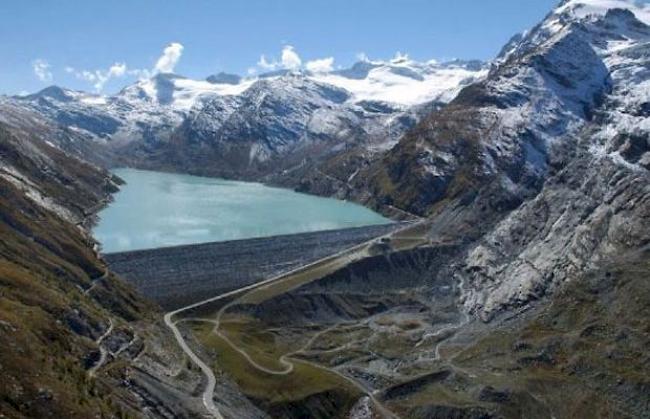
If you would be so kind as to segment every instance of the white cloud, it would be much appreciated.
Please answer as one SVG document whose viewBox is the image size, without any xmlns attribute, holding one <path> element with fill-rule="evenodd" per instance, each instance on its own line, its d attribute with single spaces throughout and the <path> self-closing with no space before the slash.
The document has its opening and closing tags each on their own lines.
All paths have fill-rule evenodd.
<svg viewBox="0 0 650 419">
<path fill-rule="evenodd" d="M 295 51 L 294 47 L 290 45 L 286 45 L 282 50 L 281 59 L 282 67 L 286 69 L 292 70 L 296 70 L 300 68 L 302 64 L 302 61 L 298 54 Z"/>
<path fill-rule="evenodd" d="M 280 65 L 276 62 L 270 62 L 266 59 L 265 55 L 261 55 L 257 65 L 264 70 L 275 70 Z"/>
<path fill-rule="evenodd" d="M 99 70 L 95 70 L 95 72 L 92 72 L 87 70 L 83 70 L 75 74 L 76 77 L 90 82 L 95 82 L 97 79 L 96 73 L 99 73 Z"/>
<path fill-rule="evenodd" d="M 97 92 L 101 92 L 106 84 L 112 79 L 123 77 L 128 74 L 132 74 L 133 71 L 129 71 L 126 64 L 116 62 L 106 70 L 96 70 L 92 71 L 86 70 L 77 70 L 69 66 L 65 68 L 65 71 L 73 75 L 77 78 L 93 83 L 93 86 Z"/>
<path fill-rule="evenodd" d="M 167 46 L 164 50 L 162 56 L 158 60 L 154 68 L 155 72 L 168 73 L 172 73 L 174 69 L 181 57 L 184 48 L 183 45 L 177 42 L 173 42 Z"/>
<path fill-rule="evenodd" d="M 37 59 L 32 62 L 32 66 L 34 73 L 38 79 L 42 82 L 49 82 L 53 80 L 53 75 L 50 70 L 51 66 L 48 62 L 42 59 Z"/>
<path fill-rule="evenodd" d="M 256 65 L 263 71 L 273 71 L 278 69 L 297 70 L 302 67 L 302 61 L 300 57 L 293 46 L 289 45 L 285 45 L 282 50 L 280 60 L 268 60 L 265 55 L 261 55 Z M 250 70 L 248 74 L 251 74 Z"/>
<path fill-rule="evenodd" d="M 357 60 L 361 62 L 368 62 L 370 61 L 368 55 L 364 52 L 359 52 L 356 56 Z"/>
<path fill-rule="evenodd" d="M 392 63 L 398 63 L 402 62 L 407 61 L 409 60 L 409 56 L 408 54 L 397 51 L 395 55 L 391 60 Z"/>
<path fill-rule="evenodd" d="M 184 47 L 179 43 L 174 42 L 170 44 L 164 49 L 162 54 L 157 60 L 153 69 L 130 69 L 125 62 L 116 62 L 107 69 L 87 70 L 78 70 L 68 65 L 65 69 L 67 73 L 72 74 L 77 78 L 92 83 L 94 88 L 97 92 L 101 92 L 109 81 L 115 79 L 129 76 L 141 79 L 147 79 L 152 77 L 158 73 L 168 73 L 172 72 L 179 61 L 181 57 Z"/>
<path fill-rule="evenodd" d="M 141 80 L 145 79 L 149 79 L 155 75 L 154 71 L 147 69 L 130 69 L 126 72 L 129 76 L 133 76 Z"/>
<path fill-rule="evenodd" d="M 326 58 L 313 60 L 306 63 L 306 68 L 310 71 L 316 73 L 325 73 L 333 71 L 334 57 L 328 57 Z"/>
<path fill-rule="evenodd" d="M 108 75 L 114 77 L 121 77 L 125 75 L 127 70 L 127 67 L 125 63 L 115 63 L 109 68 Z"/>
</svg>

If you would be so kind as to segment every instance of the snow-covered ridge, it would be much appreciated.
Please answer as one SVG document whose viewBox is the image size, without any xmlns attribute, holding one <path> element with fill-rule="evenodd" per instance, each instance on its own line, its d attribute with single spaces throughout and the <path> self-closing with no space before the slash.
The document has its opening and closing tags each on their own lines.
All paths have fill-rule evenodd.
<svg viewBox="0 0 650 419">
<path fill-rule="evenodd" d="M 645 23 L 650 25 L 650 4 L 642 1 L 624 0 L 566 0 L 554 11 L 557 15 L 569 13 L 575 17 L 581 19 L 591 16 L 604 16 L 610 9 L 626 9 L 635 14 L 636 18 Z"/>
<path fill-rule="evenodd" d="M 165 106 L 175 111 L 186 112 L 206 98 L 218 96 L 239 96 L 260 80 L 277 79 L 288 76 L 299 76 L 347 90 L 350 94 L 350 101 L 354 103 L 365 101 L 381 101 L 403 106 L 413 106 L 433 101 L 448 102 L 453 99 L 461 88 L 487 74 L 487 64 L 477 61 L 440 63 L 433 61 L 421 63 L 402 57 L 389 61 L 360 61 L 350 68 L 327 73 L 317 73 L 308 71 L 294 72 L 290 75 L 285 71 L 253 78 L 239 78 L 238 76 L 221 74 L 209 77 L 205 80 L 195 80 L 172 74 L 162 73 L 126 87 L 114 96 L 103 96 L 53 87 L 48 88 L 36 94 L 24 97 L 30 99 L 45 96 L 59 102 L 67 102 L 74 101 L 90 105 L 102 106 L 117 101 L 133 104 L 145 103 Z"/>
<path fill-rule="evenodd" d="M 591 47 L 608 73 L 608 89 L 600 115 L 603 124 L 597 132 L 592 135 L 593 143 L 590 148 L 596 155 L 609 158 L 616 162 L 639 170 L 650 167 L 650 154 L 644 141 L 650 131 L 650 114 L 646 111 L 650 97 L 650 3 L 627 0 L 567 0 L 551 13 L 542 24 L 536 28 L 510 52 L 511 56 L 521 56 L 531 49 L 554 41 L 568 31 L 572 31 Z"/>
<path fill-rule="evenodd" d="M 516 35 L 503 48 L 498 57 L 494 60 L 493 64 L 498 66 L 514 56 L 526 51 L 532 50 L 546 42 L 554 36 L 559 36 L 572 24 L 592 23 L 600 20 L 615 10 L 627 12 L 632 15 L 642 24 L 650 25 L 650 3 L 631 0 L 564 0 L 558 7 L 551 11 L 541 23 L 532 29 Z M 621 32 L 621 39 L 608 39 L 608 45 L 602 46 L 593 45 L 600 50 L 610 50 L 626 46 L 628 37 L 624 35 L 626 22 L 613 23 L 619 28 L 609 28 L 612 33 Z"/>
<path fill-rule="evenodd" d="M 418 106 L 427 106 L 430 102 L 443 103 L 451 101 L 465 85 L 487 75 L 487 65 L 479 61 L 438 63 L 434 61 L 420 63 L 401 56 L 390 61 L 362 61 L 349 68 L 328 73 L 307 71 L 279 71 L 250 78 L 221 73 L 200 81 L 169 73 L 160 73 L 151 78 L 138 81 L 109 96 L 70 90 L 55 86 L 48 87 L 35 94 L 17 97 L 0 97 L 0 102 L 29 109 L 86 138 L 91 138 L 118 146 L 144 139 L 165 141 L 185 120 L 201 113 L 204 108 L 216 122 L 223 121 L 240 107 L 249 105 L 251 95 L 259 98 L 260 103 L 267 99 L 286 103 L 270 108 L 270 113 L 293 107 L 306 110 L 299 112 L 305 118 L 317 115 L 318 120 L 335 121 L 346 115 L 353 119 L 362 114 L 388 113 L 395 117 L 408 113 L 415 115 Z M 302 83 L 313 88 L 297 88 Z M 241 121 L 243 127 L 248 121 Z"/>
<path fill-rule="evenodd" d="M 150 79 L 142 80 L 133 85 L 127 87 L 115 96 L 129 102 L 145 101 L 162 105 L 168 105 L 172 108 L 179 111 L 189 111 L 202 97 L 215 96 L 233 96 L 240 95 L 256 81 L 252 79 L 242 80 L 238 83 L 213 83 L 206 80 L 195 80 L 171 74 L 160 74 Z"/>
<path fill-rule="evenodd" d="M 619 230 L 624 238 L 621 242 L 629 243 L 633 233 L 617 224 L 616 216 L 629 225 L 634 210 L 647 215 L 647 209 L 626 197 L 616 204 L 616 198 L 637 190 L 637 185 L 647 185 L 647 174 L 650 169 L 650 31 L 648 16 L 649 5 L 620 0 L 570 0 L 564 2 L 539 25 L 504 49 L 507 54 L 485 83 L 491 88 L 510 95 L 514 92 L 524 92 L 522 96 L 534 106 L 528 114 L 513 100 L 500 113 L 527 117 L 523 125 L 539 138 L 553 140 L 555 144 L 546 141 L 542 150 L 550 156 L 564 152 L 562 147 L 554 150 L 553 145 L 574 141 L 587 146 L 594 156 L 589 166 L 618 170 L 615 183 L 608 175 L 598 174 L 580 187 L 586 189 L 573 199 L 577 203 L 585 199 L 591 215 L 576 221 L 570 221 L 578 206 L 572 205 L 540 236 L 540 240 L 521 241 L 519 233 L 512 235 L 512 227 L 528 223 L 540 209 L 535 202 L 543 198 L 545 211 L 557 196 L 545 195 L 553 186 L 522 206 L 505 219 L 485 242 L 498 244 L 477 246 L 469 255 L 467 264 L 480 273 L 468 283 L 481 285 L 466 298 L 466 305 L 470 311 L 478 307 L 487 318 L 496 311 L 538 298 L 540 289 L 546 294 L 557 286 L 559 267 L 572 266 L 581 271 L 589 259 L 599 258 L 596 245 L 586 243 L 610 240 Z M 504 232 L 519 243 L 527 243 L 516 260 L 509 251 L 506 263 L 499 265 L 496 260 L 504 261 Z M 603 177 L 601 186 L 609 198 L 591 197 L 597 175 Z M 594 110 L 592 119 L 578 112 L 583 107 Z M 625 177 L 635 178 L 638 173 L 639 177 L 625 187 Z M 507 149 L 503 142 L 509 138 L 502 135 L 500 149 Z M 562 225 L 569 225 L 572 231 L 562 230 Z M 535 79 L 545 82 L 535 86 Z M 594 101 L 588 98 L 597 96 L 601 99 Z M 517 136 L 514 146 L 522 142 Z M 563 123 L 559 132 L 557 120 Z M 536 90 L 529 94 L 531 85 Z"/>
<path fill-rule="evenodd" d="M 448 102 L 453 99 L 461 88 L 487 74 L 487 67 L 484 63 L 476 61 L 465 62 L 457 61 L 442 63 L 433 61 L 421 63 L 403 57 L 389 61 L 360 61 L 350 68 L 327 73 L 319 73 L 307 71 L 290 72 L 284 71 L 262 75 L 258 78 L 240 78 L 230 75 L 211 76 L 206 80 L 194 80 L 170 74 L 161 74 L 151 79 L 141 81 L 124 89 L 118 96 L 145 100 L 171 106 L 180 111 L 188 111 L 202 98 L 213 96 L 239 96 L 260 80 L 277 79 L 289 76 L 297 76 L 344 89 L 350 93 L 350 101 L 354 103 L 365 101 L 379 101 L 405 106 L 413 106 L 433 101 Z"/>
<path fill-rule="evenodd" d="M 423 63 L 419 63 L 405 58 L 386 62 L 379 62 L 367 61 L 358 63 L 350 69 L 330 73 L 318 74 L 312 76 L 315 80 L 342 88 L 352 93 L 352 101 L 378 101 L 394 103 L 409 106 L 435 101 L 448 102 L 454 98 L 462 87 L 483 77 L 487 74 L 487 66 L 479 62 L 463 62 L 459 61 L 441 64 L 434 61 Z"/>
</svg>

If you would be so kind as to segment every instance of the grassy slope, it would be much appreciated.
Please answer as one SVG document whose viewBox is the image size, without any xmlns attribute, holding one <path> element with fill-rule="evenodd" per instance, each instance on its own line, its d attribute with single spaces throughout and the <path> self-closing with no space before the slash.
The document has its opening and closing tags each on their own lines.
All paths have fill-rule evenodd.
<svg viewBox="0 0 650 419">
<path fill-rule="evenodd" d="M 224 372 L 235 381 L 242 392 L 271 414 L 286 417 L 300 417 L 302 411 L 310 417 L 329 417 L 347 412 L 360 396 L 360 392 L 341 377 L 310 364 L 296 361 L 292 372 L 285 375 L 274 375 L 261 372 L 248 363 L 243 356 L 235 351 L 222 339 L 211 332 L 213 324 L 203 323 L 194 327 L 194 333 L 203 346 L 216 354 L 215 368 Z M 270 368 L 283 369 L 276 361 L 279 354 L 273 339 L 254 338 L 256 351 L 249 353 L 257 362 Z M 246 351 L 252 348 L 245 346 Z M 237 344 L 242 342 L 237 338 Z"/>
<path fill-rule="evenodd" d="M 111 317 L 117 325 L 140 318 L 151 309 L 124 285 L 110 277 L 98 289 L 100 297 L 94 300 L 82 292 L 105 271 L 94 254 L 90 241 L 77 226 L 62 219 L 26 198 L 23 192 L 0 177 L 0 304 L 0 374 L 0 412 L 9 417 L 51 417 L 62 418 L 115 417 L 126 413 L 112 401 L 109 391 L 100 382 L 87 379 L 84 361 L 90 352 L 96 349 L 95 339 L 103 333 Z M 19 141 L 4 127 L 0 127 L 0 161 L 19 169 L 47 196 L 56 196 L 58 202 L 83 219 L 83 210 L 97 204 L 105 196 L 106 176 L 97 169 L 72 159 L 53 149 L 31 155 L 25 152 L 31 147 L 44 147 L 42 143 Z M 103 292 L 101 288 L 111 288 L 111 292 Z"/>
</svg>

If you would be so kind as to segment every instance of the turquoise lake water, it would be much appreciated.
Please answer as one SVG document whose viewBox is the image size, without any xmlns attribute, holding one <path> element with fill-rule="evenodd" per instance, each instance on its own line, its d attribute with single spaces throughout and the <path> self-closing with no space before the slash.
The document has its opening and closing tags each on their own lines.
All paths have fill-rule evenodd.
<svg viewBox="0 0 650 419">
<path fill-rule="evenodd" d="M 127 182 L 114 197 L 115 201 L 99 213 L 100 220 L 93 232 L 105 253 L 187 244 L 229 240 L 381 224 L 391 221 L 362 206 L 347 202 L 297 193 L 290 190 L 269 187 L 258 183 L 242 182 L 131 169 L 115 169 L 115 173 Z"/>
</svg>

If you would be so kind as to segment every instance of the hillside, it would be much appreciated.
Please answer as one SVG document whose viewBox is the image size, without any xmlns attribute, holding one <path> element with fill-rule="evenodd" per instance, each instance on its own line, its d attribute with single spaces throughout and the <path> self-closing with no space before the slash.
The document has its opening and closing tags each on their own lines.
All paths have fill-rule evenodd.
<svg viewBox="0 0 650 419">
<path fill-rule="evenodd" d="M 161 414 L 170 409 L 166 404 L 175 402 L 175 393 L 170 393 L 175 385 L 177 394 L 185 391 L 187 400 L 173 408 L 179 416 L 192 416 L 200 404 L 190 401 L 191 386 L 175 377 L 163 377 L 159 364 L 184 366 L 175 347 L 167 345 L 166 330 L 158 324 L 158 309 L 135 293 L 133 289 L 108 271 L 93 249 L 94 241 L 86 230 L 97 210 L 107 202 L 120 181 L 103 170 L 68 156 L 41 139 L 38 132 L 15 131 L 7 125 L 0 124 L 0 285 L 0 338 L 3 342 L 0 363 L 3 379 L 0 385 L 0 411 L 4 417 L 14 418 L 29 417 L 77 418 L 100 417 L 134 417 L 146 403 L 153 412 Z"/>
<path fill-rule="evenodd" d="M 362 61 L 349 68 L 322 72 L 281 70 L 249 79 L 223 73 L 199 81 L 164 72 L 130 85 L 111 97 L 51 87 L 32 95 L 0 98 L 0 338 L 8 343 L 0 355 L 0 412 L 7 417 L 198 417 L 209 412 L 217 417 L 461 418 L 644 418 L 650 410 L 650 304 L 650 8 L 625 0 L 564 0 L 535 27 L 513 38 L 490 64 L 468 61 L 418 63 L 403 57 L 384 62 Z M 246 242 L 224 251 L 224 243 L 118 255 L 107 258 L 135 276 L 132 282 L 175 309 L 162 321 L 162 312 L 106 268 L 88 231 L 99 208 L 107 204 L 122 181 L 105 170 L 117 165 L 265 182 L 309 193 L 356 201 L 394 218 L 416 220 L 382 230 L 382 237 L 296 236 Z M 204 279 L 222 270 L 235 278 L 232 284 Z M 160 266 L 163 275 L 151 276 L 152 265 Z M 201 278 L 201 286 L 191 287 L 192 278 Z M 248 284 L 266 278 L 262 287 Z"/>
</svg>

